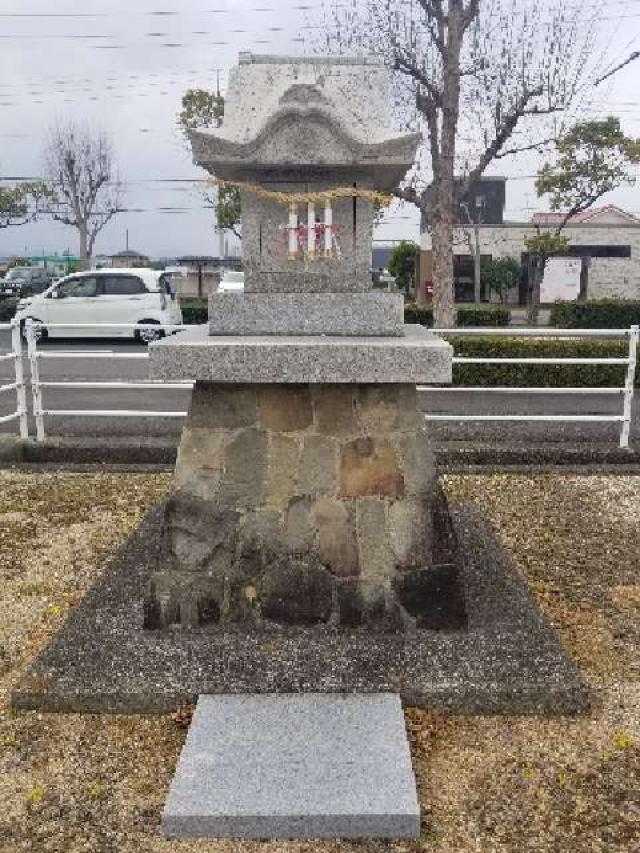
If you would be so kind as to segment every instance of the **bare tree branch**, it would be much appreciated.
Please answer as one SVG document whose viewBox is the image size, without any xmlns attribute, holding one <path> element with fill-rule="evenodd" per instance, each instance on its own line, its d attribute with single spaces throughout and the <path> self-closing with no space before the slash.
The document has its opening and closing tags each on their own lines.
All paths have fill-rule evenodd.
<svg viewBox="0 0 640 853">
<path fill-rule="evenodd" d="M 70 124 L 52 129 L 44 154 L 45 171 L 52 185 L 53 197 L 48 211 L 54 220 L 77 229 L 80 240 L 80 257 L 83 262 L 88 262 L 92 256 L 97 236 L 121 209 L 122 186 L 116 175 L 113 155 L 110 143 L 105 134 L 100 132 L 93 134 L 87 129 Z"/>
<path fill-rule="evenodd" d="M 620 63 L 611 70 L 604 74 L 594 81 L 594 86 L 597 86 L 614 75 L 632 62 L 640 58 L 640 51 L 634 51 L 624 61 Z"/>
</svg>

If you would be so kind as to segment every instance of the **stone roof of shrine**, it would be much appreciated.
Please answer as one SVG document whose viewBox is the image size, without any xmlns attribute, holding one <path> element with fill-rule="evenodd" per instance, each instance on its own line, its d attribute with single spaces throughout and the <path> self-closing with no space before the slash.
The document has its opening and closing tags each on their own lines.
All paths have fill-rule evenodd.
<svg viewBox="0 0 640 853">
<path fill-rule="evenodd" d="M 190 133 L 195 162 L 222 178 L 234 178 L 243 167 L 254 169 L 293 165 L 376 168 L 387 166 L 397 167 L 379 173 L 382 183 L 392 183 L 399 168 L 406 170 L 413 161 L 421 135 L 401 133 L 386 127 L 389 98 L 389 70 L 376 58 L 323 57 L 319 58 L 263 57 L 242 53 L 239 64 L 232 70 L 225 102 L 225 116 L 221 128 L 196 130 Z"/>
</svg>

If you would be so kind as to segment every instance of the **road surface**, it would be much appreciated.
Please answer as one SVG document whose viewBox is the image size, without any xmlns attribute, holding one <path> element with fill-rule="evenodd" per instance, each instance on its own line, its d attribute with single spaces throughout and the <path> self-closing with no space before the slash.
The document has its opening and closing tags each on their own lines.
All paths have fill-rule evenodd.
<svg viewBox="0 0 640 853">
<path fill-rule="evenodd" d="M 420 392 L 420 407 L 424 412 L 458 414 L 622 414 L 622 395 L 610 396 L 599 394 L 575 396 L 561 395 L 551 390 L 549 394 L 539 395 L 512 394 L 496 395 L 479 392 Z M 146 353 L 146 347 L 132 341 L 104 340 L 57 340 L 40 344 L 43 352 L 61 354 L 65 352 L 83 353 L 81 358 L 64 358 L 41 361 L 40 375 L 42 381 L 148 381 L 148 361 L 101 358 L 97 355 L 122 354 L 138 355 Z M 620 425 L 613 423 L 467 423 L 454 421 L 445 423 L 431 423 L 430 427 L 438 444 L 454 441 L 531 443 L 588 442 L 614 446 L 618 444 Z M 43 389 L 44 409 L 138 410 L 147 411 L 186 411 L 191 392 L 164 389 Z M 47 436 L 126 437 L 143 441 L 145 437 L 178 438 L 182 422 L 178 419 L 139 417 L 128 418 L 55 416 L 45 418 Z M 635 394 L 631 445 L 640 445 L 640 394 Z M 0 416 L 15 410 L 15 394 L 0 394 Z M 0 362 L 0 385 L 13 381 L 13 362 Z M 0 354 L 10 349 L 9 332 L 0 332 Z M 0 424 L 0 432 L 17 432 L 17 423 Z M 35 427 L 30 417 L 30 433 L 35 436 Z M 28 377 L 28 363 L 25 356 L 25 368 Z"/>
</svg>

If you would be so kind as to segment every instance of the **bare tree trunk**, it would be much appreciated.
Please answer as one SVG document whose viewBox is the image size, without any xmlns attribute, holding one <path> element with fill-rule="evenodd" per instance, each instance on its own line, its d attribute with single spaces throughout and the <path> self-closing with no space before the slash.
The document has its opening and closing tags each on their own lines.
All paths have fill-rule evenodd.
<svg viewBox="0 0 640 853">
<path fill-rule="evenodd" d="M 433 273 L 434 289 L 433 293 L 434 327 L 439 328 L 452 328 L 455 324 L 454 288 L 453 271 L 452 227 L 450 222 L 442 222 L 434 220 L 432 230 L 433 266 Z"/>
<path fill-rule="evenodd" d="M 477 222 L 474 226 L 474 301 L 476 304 L 481 302 L 481 259 L 480 236 L 480 228 Z"/>
<path fill-rule="evenodd" d="M 588 289 L 589 273 L 591 262 L 591 258 L 584 255 L 581 260 L 578 301 L 586 301 L 588 297 Z"/>
<path fill-rule="evenodd" d="M 80 268 L 84 270 L 89 268 L 89 251 L 88 247 L 89 239 L 87 230 L 84 227 L 78 226 L 80 244 L 79 249 Z"/>
<path fill-rule="evenodd" d="M 439 157 L 433 165 L 438 177 L 435 211 L 432 234 L 434 269 L 434 327 L 439 328 L 453 327 L 457 319 L 454 307 L 453 239 L 454 200 L 456 196 L 454 179 L 455 169 L 456 137 L 459 113 L 460 89 L 460 57 L 464 27 L 464 14 L 462 4 L 455 3 L 450 5 L 447 30 L 448 38 L 442 53 L 444 68 L 444 76 L 441 94 L 442 114 Z"/>
<path fill-rule="evenodd" d="M 541 294 L 541 284 L 544 276 L 545 262 L 542 258 L 536 255 L 530 255 L 528 266 L 528 322 L 532 325 L 537 325 L 539 317 L 540 302 Z"/>
</svg>

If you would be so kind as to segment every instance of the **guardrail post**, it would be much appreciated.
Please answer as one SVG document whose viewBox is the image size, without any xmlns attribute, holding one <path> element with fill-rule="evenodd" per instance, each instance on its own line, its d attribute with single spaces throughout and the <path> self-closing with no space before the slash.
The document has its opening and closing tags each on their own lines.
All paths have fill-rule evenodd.
<svg viewBox="0 0 640 853">
<path fill-rule="evenodd" d="M 632 408 L 634 395 L 638 347 L 640 335 L 640 328 L 637 324 L 630 327 L 629 340 L 629 347 L 628 366 L 624 390 L 624 401 L 623 418 L 620 439 L 620 448 L 628 448 L 629 444 L 630 430 L 632 415 Z"/>
<path fill-rule="evenodd" d="M 45 434 L 44 419 L 42 405 L 37 348 L 37 341 L 35 333 L 35 326 L 32 320 L 28 319 L 26 323 L 27 349 L 30 366 L 33 412 L 36 424 L 36 437 L 38 442 L 45 441 Z"/>
<path fill-rule="evenodd" d="M 12 348 L 15 359 L 15 372 L 17 407 L 17 413 L 19 417 L 19 429 L 21 438 L 26 439 L 29 437 L 26 389 L 24 381 L 24 370 L 22 346 L 21 333 L 19 321 L 14 318 L 11 322 L 11 326 Z"/>
</svg>

